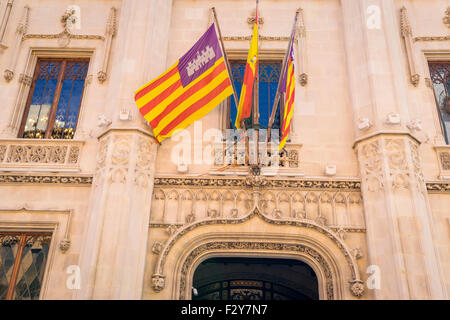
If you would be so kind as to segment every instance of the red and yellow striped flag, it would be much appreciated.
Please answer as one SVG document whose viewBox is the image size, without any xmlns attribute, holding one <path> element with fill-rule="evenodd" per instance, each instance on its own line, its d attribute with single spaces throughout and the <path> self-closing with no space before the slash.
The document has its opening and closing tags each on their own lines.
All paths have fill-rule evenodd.
<svg viewBox="0 0 450 320">
<path fill-rule="evenodd" d="M 283 120 L 281 130 L 281 137 L 280 141 L 279 150 L 281 150 L 285 147 L 291 127 L 291 122 L 293 114 L 294 105 L 295 99 L 295 79 L 294 56 L 293 45 L 291 45 L 288 63 L 286 72 L 281 91 L 286 93 L 285 100 L 285 104 L 283 116 Z"/>
<path fill-rule="evenodd" d="M 241 92 L 235 125 L 237 129 L 241 129 L 241 121 L 251 116 L 252 106 L 252 99 L 253 87 L 255 79 L 257 74 L 258 56 L 258 9 L 256 9 L 255 26 L 254 24 L 253 34 L 245 70 L 244 79 L 242 87 Z"/>
<path fill-rule="evenodd" d="M 172 136 L 177 129 L 183 129 L 207 114 L 225 99 L 233 94 L 233 90 L 220 45 L 217 36 L 214 23 L 190 50 L 162 75 L 145 85 L 135 92 L 135 100 L 140 112 L 149 123 L 158 142 Z"/>
</svg>

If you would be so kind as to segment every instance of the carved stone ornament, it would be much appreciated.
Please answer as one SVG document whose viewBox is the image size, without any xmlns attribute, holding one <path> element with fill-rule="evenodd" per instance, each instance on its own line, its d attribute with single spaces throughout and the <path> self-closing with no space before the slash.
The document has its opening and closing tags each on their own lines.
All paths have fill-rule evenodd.
<svg viewBox="0 0 450 320">
<path fill-rule="evenodd" d="M 256 17 L 256 11 L 257 10 L 253 11 L 251 15 L 247 18 L 247 22 L 250 28 L 253 29 L 255 23 Z M 257 12 L 259 13 L 258 22 L 259 26 L 262 26 L 264 23 L 264 19 L 261 15 L 261 11 Z"/>
<path fill-rule="evenodd" d="M 176 177 L 155 177 L 155 186 L 180 187 L 255 187 L 260 186 L 264 188 L 301 189 L 306 189 L 310 188 L 319 189 L 347 190 L 360 191 L 361 184 L 359 180 L 319 180 L 297 179 L 282 179 L 270 178 L 262 176 L 248 176 L 244 178 L 196 178 L 188 177 L 184 178 Z"/>
<path fill-rule="evenodd" d="M 299 77 L 299 81 L 301 85 L 302 87 L 303 85 L 303 87 L 307 85 L 308 81 L 308 75 L 306 73 L 302 73 Z"/>
<path fill-rule="evenodd" d="M 361 166 L 364 173 L 363 178 L 367 187 L 368 191 L 372 192 L 376 192 L 380 191 L 383 187 L 383 183 L 382 162 L 381 157 L 382 157 L 380 145 L 378 141 L 374 141 L 365 145 L 361 148 L 360 155 Z"/>
<path fill-rule="evenodd" d="M 358 260 L 363 258 L 363 256 L 362 249 L 358 247 L 352 250 L 352 252 L 353 256 Z"/>
<path fill-rule="evenodd" d="M 167 227 L 166 231 L 169 235 L 170 236 L 174 235 L 176 233 L 177 229 L 178 229 L 176 225 L 171 225 Z"/>
<path fill-rule="evenodd" d="M 155 292 L 159 292 L 163 290 L 165 287 L 165 275 L 155 274 L 152 276 L 152 287 Z"/>
<path fill-rule="evenodd" d="M 21 83 L 27 86 L 31 86 L 32 85 L 33 77 L 32 77 L 24 74 L 20 74 L 19 81 L 19 83 Z"/>
<path fill-rule="evenodd" d="M 152 247 L 152 253 L 155 254 L 160 254 L 161 251 L 163 247 L 163 244 L 160 242 L 154 242 L 153 246 Z"/>
<path fill-rule="evenodd" d="M 307 256 L 318 264 L 319 264 L 324 274 L 325 288 L 325 300 L 331 300 L 335 299 L 334 277 L 331 267 L 325 258 L 318 252 L 314 249 L 306 245 L 300 244 L 281 243 L 273 242 L 234 242 L 212 242 L 204 244 L 194 249 L 185 260 L 181 269 L 181 275 L 179 293 L 179 299 L 184 300 L 188 298 L 186 295 L 186 289 L 188 272 L 191 267 L 194 260 L 205 252 L 217 250 L 233 250 L 234 252 L 238 250 L 267 250 L 279 252 L 280 251 L 285 251 L 296 252 Z M 156 273 L 153 277 L 159 277 Z"/>
<path fill-rule="evenodd" d="M 69 239 L 65 238 L 66 239 L 61 240 L 60 245 L 60 250 L 64 253 L 68 251 L 71 245 L 71 241 Z"/>
<path fill-rule="evenodd" d="M 108 126 L 113 122 L 104 115 L 105 114 L 101 114 L 98 116 L 97 125 L 99 127 L 104 127 L 104 128 Z"/>
<path fill-rule="evenodd" d="M 410 81 L 411 79 L 411 83 L 415 86 L 417 86 L 419 84 L 420 80 L 420 75 L 418 74 L 414 74 L 413 76 L 412 74 Z"/>
<path fill-rule="evenodd" d="M 8 69 L 4 71 L 4 77 L 6 81 L 11 81 L 14 77 L 14 72 L 10 70 L 8 70 Z"/>
<path fill-rule="evenodd" d="M 92 185 L 93 180 L 93 176 L 81 175 L 77 176 L 57 175 L 41 175 L 19 174 L 0 174 L 0 184 L 43 184 L 45 185 L 50 184 L 73 185 Z"/>
<path fill-rule="evenodd" d="M 60 20 L 63 28 L 63 31 L 58 34 L 28 34 L 27 35 L 25 31 L 23 35 L 23 40 L 32 39 L 54 39 L 58 40 L 58 45 L 62 47 L 67 47 L 72 39 L 83 40 L 105 40 L 104 36 L 96 35 L 80 35 L 72 33 L 72 28 L 75 23 L 77 23 L 77 18 L 76 13 L 74 9 L 68 8 L 62 16 Z"/>
<path fill-rule="evenodd" d="M 445 13 L 445 15 L 443 19 L 443 23 L 449 28 L 450 28 L 450 7 L 448 7 Z"/>
<path fill-rule="evenodd" d="M 446 170 L 444 171 L 450 170 L 450 153 L 448 152 L 440 152 L 439 155 L 440 160 L 442 168 L 442 170 Z"/>
<path fill-rule="evenodd" d="M 355 280 L 357 281 L 350 281 L 351 285 L 350 289 L 352 294 L 358 298 L 363 296 L 365 290 L 363 282 L 359 280 Z"/>
<path fill-rule="evenodd" d="M 103 71 L 99 71 L 97 75 L 99 81 L 103 83 L 104 82 L 107 80 L 107 74 Z"/>
</svg>

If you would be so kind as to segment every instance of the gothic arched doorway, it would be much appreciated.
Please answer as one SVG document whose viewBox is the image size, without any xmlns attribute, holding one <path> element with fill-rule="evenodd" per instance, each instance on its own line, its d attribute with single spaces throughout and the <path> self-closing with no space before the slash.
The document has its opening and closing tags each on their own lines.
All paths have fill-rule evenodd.
<svg viewBox="0 0 450 320">
<path fill-rule="evenodd" d="M 318 279 L 312 268 L 302 261 L 289 259 L 257 258 L 224 257 L 222 258 L 211 258 L 204 261 L 197 267 L 193 279 L 193 300 L 319 300 Z"/>
</svg>

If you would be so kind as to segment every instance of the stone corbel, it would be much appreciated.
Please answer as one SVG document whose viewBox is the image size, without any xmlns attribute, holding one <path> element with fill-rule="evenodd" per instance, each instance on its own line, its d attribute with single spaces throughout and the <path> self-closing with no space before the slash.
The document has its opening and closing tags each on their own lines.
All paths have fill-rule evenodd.
<svg viewBox="0 0 450 320">
<path fill-rule="evenodd" d="M 299 14 L 299 19 L 298 19 L 296 35 L 295 40 L 297 44 L 298 73 L 299 81 L 302 86 L 306 86 L 308 82 L 308 76 L 306 72 L 306 30 L 305 26 L 304 21 L 303 9 L 299 8 L 297 11 Z"/>
<path fill-rule="evenodd" d="M 116 17 L 117 10 L 115 7 L 111 7 L 110 13 L 106 27 L 106 34 L 105 39 L 106 37 L 105 49 L 103 59 L 102 69 L 99 71 L 97 76 L 99 81 L 102 83 L 106 81 L 108 72 L 109 56 L 110 58 L 112 43 L 112 39 L 116 34 L 117 30 Z"/>
<path fill-rule="evenodd" d="M 409 70 L 410 74 L 410 82 L 416 87 L 419 83 L 420 79 L 420 75 L 416 71 L 414 56 L 412 46 L 413 41 L 412 38 L 412 32 L 410 24 L 408 19 L 406 7 L 402 7 L 400 11 L 401 15 L 400 23 L 401 29 L 401 35 L 406 49 L 406 53 L 407 57 Z"/>
<path fill-rule="evenodd" d="M 23 39 L 23 37 L 26 33 L 28 27 L 29 21 L 29 14 L 30 8 L 25 5 L 22 19 L 17 28 L 15 45 L 9 61 L 8 68 L 4 72 L 4 77 L 7 81 L 11 81 L 13 79 L 14 75 L 15 68 L 18 56 L 19 56 L 19 52 Z"/>
<path fill-rule="evenodd" d="M 10 15 L 14 0 L 8 0 L 5 11 L 3 15 L 2 22 L 0 26 L 0 49 L 2 50 L 7 48 L 7 47 L 4 43 L 4 37 L 5 33 L 9 20 Z"/>
</svg>

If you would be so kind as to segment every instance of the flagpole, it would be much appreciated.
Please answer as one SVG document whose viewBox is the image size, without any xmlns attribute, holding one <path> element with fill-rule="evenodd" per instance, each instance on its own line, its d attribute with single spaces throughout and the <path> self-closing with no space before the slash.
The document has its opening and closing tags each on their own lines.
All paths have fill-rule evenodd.
<svg viewBox="0 0 450 320">
<path fill-rule="evenodd" d="M 275 99 L 268 127 L 267 136 L 267 140 L 266 138 L 267 143 L 268 143 L 271 136 L 271 131 L 275 118 L 277 109 L 281 94 L 280 89 L 281 91 L 281 86 L 284 76 L 286 72 L 288 58 L 290 53 L 290 50 L 293 44 L 293 40 L 299 13 L 298 9 L 296 12 L 294 23 L 291 34 L 286 54 L 283 61 L 280 76 Z"/>
<path fill-rule="evenodd" d="M 236 108 L 238 108 L 239 104 L 236 91 L 235 85 L 228 58 L 225 49 L 221 31 L 216 12 L 215 7 L 212 7 L 212 9 L 214 17 L 215 24 L 217 28 L 222 49 L 223 54 L 227 69 L 231 82 L 233 90 L 234 100 L 235 100 Z"/>
<path fill-rule="evenodd" d="M 260 127 L 259 120 L 260 117 L 259 112 L 259 50 L 260 46 L 259 35 L 259 23 L 258 18 L 259 20 L 258 10 L 259 0 L 256 0 L 256 9 L 255 22 L 257 25 L 257 35 L 258 47 L 256 61 L 257 61 L 255 71 L 255 79 L 256 81 L 254 89 L 254 99 L 253 122 L 253 126 L 255 130 L 256 135 L 256 139 L 254 148 L 256 149 L 256 165 L 258 168 L 260 164 L 259 149 L 259 131 Z"/>
<path fill-rule="evenodd" d="M 239 106 L 239 103 L 236 89 L 228 58 L 225 48 L 221 31 L 217 16 L 217 15 L 215 7 L 211 7 L 213 13 L 215 25 L 216 25 L 222 50 L 223 53 L 226 66 L 231 82 L 233 90 L 233 94 L 236 108 L 237 110 Z M 241 129 L 242 127 L 245 133 L 246 130 L 245 123 L 242 119 L 241 122 Z M 244 160 L 246 164 L 248 160 L 248 151 L 246 146 L 246 155 Z"/>
</svg>

